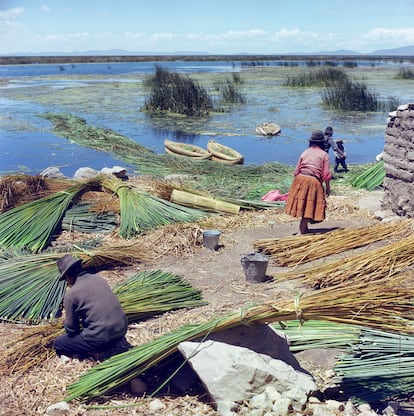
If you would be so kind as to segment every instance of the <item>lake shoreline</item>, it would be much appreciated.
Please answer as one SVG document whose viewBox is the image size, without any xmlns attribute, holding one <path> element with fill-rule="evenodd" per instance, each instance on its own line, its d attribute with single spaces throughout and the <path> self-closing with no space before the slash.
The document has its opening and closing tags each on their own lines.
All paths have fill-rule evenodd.
<svg viewBox="0 0 414 416">
<path fill-rule="evenodd" d="M 315 55 L 215 55 L 158 55 L 63 55 L 37 56 L 0 56 L 0 65 L 19 65 L 48 64 L 57 63 L 61 64 L 66 63 L 105 63 L 128 62 L 158 62 L 187 61 L 213 62 L 218 61 L 272 61 L 323 60 L 334 61 L 338 60 L 347 61 L 363 60 L 372 61 L 414 61 L 413 56 L 407 55 L 332 55 L 325 54 Z"/>
</svg>

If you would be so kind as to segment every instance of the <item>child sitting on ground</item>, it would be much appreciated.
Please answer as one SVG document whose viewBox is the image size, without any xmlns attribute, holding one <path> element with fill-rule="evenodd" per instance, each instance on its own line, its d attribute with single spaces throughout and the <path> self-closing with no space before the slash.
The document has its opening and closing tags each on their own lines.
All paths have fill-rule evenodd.
<svg viewBox="0 0 414 416">
<path fill-rule="evenodd" d="M 341 165 L 346 173 L 348 170 L 346 162 L 346 152 L 343 145 L 343 141 L 342 140 L 338 140 L 336 141 L 337 149 L 334 153 L 335 153 L 335 163 L 334 172 L 338 172 L 338 166 Z"/>
</svg>

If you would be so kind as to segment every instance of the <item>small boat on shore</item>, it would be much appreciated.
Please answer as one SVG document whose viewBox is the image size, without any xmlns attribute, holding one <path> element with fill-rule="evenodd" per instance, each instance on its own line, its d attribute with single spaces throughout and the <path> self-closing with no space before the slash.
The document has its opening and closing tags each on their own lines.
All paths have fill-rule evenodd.
<svg viewBox="0 0 414 416">
<path fill-rule="evenodd" d="M 186 143 L 176 142 L 171 141 L 167 139 L 164 140 L 165 149 L 166 153 L 171 154 L 177 156 L 183 156 L 201 160 L 211 159 L 212 155 L 205 149 L 195 145 Z"/>
<path fill-rule="evenodd" d="M 231 164 L 244 164 L 244 158 L 242 154 L 231 148 L 227 146 L 223 145 L 219 143 L 214 140 L 209 140 L 207 146 L 207 150 L 212 156 L 212 160 L 224 163 Z"/>
</svg>

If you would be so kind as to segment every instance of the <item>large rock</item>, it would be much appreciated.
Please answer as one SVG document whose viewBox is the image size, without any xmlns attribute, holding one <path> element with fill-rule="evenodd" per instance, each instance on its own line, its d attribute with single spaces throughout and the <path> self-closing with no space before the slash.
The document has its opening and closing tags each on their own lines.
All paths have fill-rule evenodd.
<svg viewBox="0 0 414 416">
<path fill-rule="evenodd" d="M 277 401 L 285 403 L 288 401 L 291 406 L 299 409 L 306 403 L 309 393 L 316 390 L 316 385 L 313 379 L 309 374 L 296 370 L 291 366 L 283 361 L 251 350 L 247 348 L 209 340 L 202 342 L 184 342 L 179 344 L 179 351 L 183 354 L 199 377 L 215 404 L 220 414 L 225 415 L 232 415 L 239 403 L 252 400 L 255 408 L 258 402 L 266 401 L 266 407 L 273 408 L 274 404 L 264 392 L 269 385 L 276 391 L 281 396 Z"/>
<path fill-rule="evenodd" d="M 264 400 L 269 408 L 284 408 L 288 405 L 300 409 L 306 402 L 309 393 L 317 388 L 312 376 L 302 368 L 297 360 L 290 350 L 287 339 L 285 334 L 276 332 L 272 326 L 263 324 L 256 324 L 251 326 L 241 326 L 211 334 L 205 339 L 180 343 L 178 349 L 188 360 L 189 364 L 196 373 L 215 403 L 218 410 L 222 415 L 232 415 L 239 403 L 252 401 L 250 411 Z"/>
</svg>

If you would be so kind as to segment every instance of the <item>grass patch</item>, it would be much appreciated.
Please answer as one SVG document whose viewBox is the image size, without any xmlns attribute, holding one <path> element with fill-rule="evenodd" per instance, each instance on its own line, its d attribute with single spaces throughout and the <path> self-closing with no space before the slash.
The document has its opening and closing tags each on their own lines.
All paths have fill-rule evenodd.
<svg viewBox="0 0 414 416">
<path fill-rule="evenodd" d="M 333 85 L 329 86 L 322 92 L 322 101 L 324 106 L 329 109 L 348 111 L 370 112 L 381 111 L 391 111 L 398 107 L 398 100 L 392 97 L 389 97 L 385 100 L 380 100 L 376 93 L 369 90 L 366 84 L 361 82 L 354 82 L 348 79 L 345 79 Z"/>
<path fill-rule="evenodd" d="M 414 71 L 410 69 L 400 69 L 398 73 L 395 75 L 395 79 L 410 80 L 414 80 Z"/>
<path fill-rule="evenodd" d="M 285 86 L 298 88 L 309 87 L 323 87 L 330 86 L 339 82 L 343 82 L 348 80 L 348 76 L 342 70 L 335 68 L 325 68 L 317 70 L 299 74 L 294 76 L 288 76 L 284 84 Z"/>
</svg>

